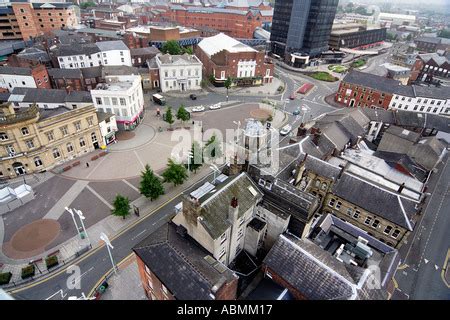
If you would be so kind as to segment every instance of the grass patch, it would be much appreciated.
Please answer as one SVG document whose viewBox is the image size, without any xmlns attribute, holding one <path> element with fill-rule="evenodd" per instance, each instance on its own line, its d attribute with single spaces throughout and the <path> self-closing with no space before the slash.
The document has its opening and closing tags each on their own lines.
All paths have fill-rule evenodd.
<svg viewBox="0 0 450 320">
<path fill-rule="evenodd" d="M 340 65 L 330 65 L 329 67 L 328 65 L 328 70 L 338 73 L 342 73 L 346 71 L 348 69 L 344 66 Z"/>
<path fill-rule="evenodd" d="M 354 68 L 358 68 L 364 66 L 366 63 L 367 62 L 363 59 L 359 59 L 355 61 L 350 65 Z"/>
<path fill-rule="evenodd" d="M 5 273 L 0 273 L 0 285 L 4 285 L 9 283 L 11 279 L 12 275 L 12 273 L 11 272 L 7 272 Z"/>
<path fill-rule="evenodd" d="M 311 77 L 317 80 L 329 82 L 334 82 L 339 80 L 338 78 L 331 75 L 330 73 L 326 72 L 316 72 L 309 75 L 311 76 Z"/>
</svg>

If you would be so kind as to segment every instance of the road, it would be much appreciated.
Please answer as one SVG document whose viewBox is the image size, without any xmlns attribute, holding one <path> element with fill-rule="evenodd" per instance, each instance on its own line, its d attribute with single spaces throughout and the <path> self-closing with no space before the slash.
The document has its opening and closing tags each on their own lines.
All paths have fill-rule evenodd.
<svg viewBox="0 0 450 320">
<path fill-rule="evenodd" d="M 409 237 L 408 244 L 401 247 L 400 252 L 405 259 L 403 264 L 397 272 L 395 278 L 398 287 L 392 299 L 405 299 L 418 300 L 422 299 L 445 300 L 450 300 L 450 289 L 444 282 L 441 275 L 450 245 L 450 218 L 449 214 L 450 202 L 450 192 L 449 188 L 450 174 L 450 168 L 448 156 L 443 164 L 438 165 L 438 172 L 430 179 L 428 192 L 432 193 L 431 198 L 427 201 L 422 220 L 416 225 L 414 233 Z"/>
</svg>

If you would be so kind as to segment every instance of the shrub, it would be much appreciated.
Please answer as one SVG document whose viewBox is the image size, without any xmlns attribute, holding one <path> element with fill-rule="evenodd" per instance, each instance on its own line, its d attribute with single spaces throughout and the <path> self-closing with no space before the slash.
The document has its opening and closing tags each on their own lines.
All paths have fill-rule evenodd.
<svg viewBox="0 0 450 320">
<path fill-rule="evenodd" d="M 58 265 L 59 264 L 58 259 L 56 255 L 54 255 L 46 258 L 45 261 L 47 269 L 49 269 L 53 267 Z"/>
<path fill-rule="evenodd" d="M 73 167 L 75 167 L 81 164 L 81 162 L 79 161 L 77 161 L 73 163 L 72 166 Z"/>
<path fill-rule="evenodd" d="M 283 86 L 279 86 L 277 90 L 278 92 L 282 92 L 284 89 L 284 87 Z"/>
<path fill-rule="evenodd" d="M 329 82 L 334 82 L 338 80 L 340 80 L 339 79 L 333 76 L 327 72 L 316 72 L 309 75 L 313 78 L 317 80 Z"/>
<path fill-rule="evenodd" d="M 4 285 L 9 283 L 12 276 L 12 273 L 11 272 L 8 272 L 4 273 L 0 273 L 0 285 Z"/>
<path fill-rule="evenodd" d="M 29 265 L 25 267 L 23 267 L 21 273 L 21 277 L 22 279 L 26 279 L 35 275 L 35 266 L 33 265 Z"/>
</svg>

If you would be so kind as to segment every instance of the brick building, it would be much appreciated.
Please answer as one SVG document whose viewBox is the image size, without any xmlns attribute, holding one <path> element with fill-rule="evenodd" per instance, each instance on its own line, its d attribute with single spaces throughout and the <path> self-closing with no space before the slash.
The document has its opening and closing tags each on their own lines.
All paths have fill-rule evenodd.
<svg viewBox="0 0 450 320">
<path fill-rule="evenodd" d="M 152 300 L 233 300 L 237 299 L 238 276 L 224 265 L 215 259 L 195 241 L 186 234 L 185 230 L 170 223 L 161 227 L 132 249 L 137 257 L 137 264 L 143 287 L 148 298 Z"/>
<path fill-rule="evenodd" d="M 146 47 L 144 48 L 140 48 L 130 49 L 131 58 L 132 64 L 135 67 L 145 67 L 147 64 L 147 60 L 150 60 L 160 53 L 162 53 L 155 47 Z"/>
<path fill-rule="evenodd" d="M 433 53 L 438 51 L 439 50 L 449 50 L 450 48 L 450 39 L 443 38 L 437 37 L 419 37 L 414 40 L 414 42 L 416 45 L 417 50 L 424 52 Z"/>
<path fill-rule="evenodd" d="M 0 9 L 0 26 L 2 26 L 0 36 L 0 40 L 13 39 L 20 39 L 27 40 L 65 27 L 69 27 L 77 25 L 77 19 L 74 7 L 72 3 L 40 3 L 18 2 L 13 2 Z"/>
<path fill-rule="evenodd" d="M 410 80 L 413 81 L 419 80 L 418 81 L 432 82 L 433 78 L 442 79 L 446 79 L 450 78 L 450 64 L 449 59 L 450 55 L 440 55 L 436 53 L 430 53 L 428 54 L 419 54 L 416 58 L 416 60 L 412 68 Z"/>
<path fill-rule="evenodd" d="M 19 67 L 0 67 L 0 87 L 7 89 L 10 91 L 17 87 L 22 87 L 47 89 L 51 88 L 51 84 L 49 80 L 49 76 L 46 67 L 43 65 L 37 65 L 37 66 L 25 68 Z"/>
<path fill-rule="evenodd" d="M 233 78 L 233 85 L 257 85 L 265 83 L 271 83 L 274 75 L 274 66 L 272 62 L 266 58 L 265 52 L 256 50 L 222 33 L 215 36 L 203 39 L 195 49 L 195 54 L 203 62 L 206 77 L 213 77 L 216 85 L 223 85 L 227 78 Z"/>
<path fill-rule="evenodd" d="M 348 107 L 358 107 L 381 108 L 386 109 L 388 108 L 395 91 L 400 84 L 398 81 L 366 73 L 356 71 L 352 71 L 346 75 L 340 84 L 338 91 L 335 96 L 335 101 Z"/>
<path fill-rule="evenodd" d="M 161 17 L 165 20 L 175 22 L 181 25 L 189 27 L 207 27 L 217 30 L 235 38 L 246 38 L 251 39 L 256 28 L 263 26 L 263 23 L 271 23 L 272 11 L 255 9 L 246 9 L 242 8 L 238 9 L 221 8 L 213 7 L 192 7 L 177 5 L 171 5 L 165 12 L 161 13 Z"/>
</svg>

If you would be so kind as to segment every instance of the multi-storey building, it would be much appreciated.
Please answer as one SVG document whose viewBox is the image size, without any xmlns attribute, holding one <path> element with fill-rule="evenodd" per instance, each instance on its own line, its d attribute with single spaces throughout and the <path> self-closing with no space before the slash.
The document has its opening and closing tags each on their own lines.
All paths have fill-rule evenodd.
<svg viewBox="0 0 450 320">
<path fill-rule="evenodd" d="M 317 57 L 323 52 L 328 50 L 328 44 L 331 31 L 338 4 L 338 0 L 286 0 L 282 1 L 276 1 L 275 5 L 271 32 L 272 52 L 280 56 L 296 65 L 305 64 L 309 57 Z"/>
<path fill-rule="evenodd" d="M 204 65 L 205 77 L 213 78 L 216 85 L 223 85 L 227 78 L 232 78 L 234 85 L 255 85 L 267 83 L 271 83 L 274 75 L 274 64 L 265 56 L 265 52 L 256 50 L 224 34 L 219 34 L 212 37 L 204 38 L 195 49 L 195 54 Z"/>
<path fill-rule="evenodd" d="M 2 115 L 0 119 L 0 177 L 11 178 L 22 175 L 47 170 L 83 155 L 103 145 L 97 119 L 96 110 L 92 105 L 82 107 L 72 110 L 63 107 L 46 110 L 40 109 L 35 105 L 26 108 L 14 109 L 12 104 L 4 104 L 0 107 Z"/>
<path fill-rule="evenodd" d="M 42 89 L 47 88 L 47 89 L 51 88 L 51 84 L 49 80 L 49 76 L 46 67 L 43 65 L 39 65 L 32 67 L 0 67 L 0 88 L 4 88 L 11 92 L 16 88 L 40 88 Z"/>
<path fill-rule="evenodd" d="M 186 54 L 182 55 L 172 55 L 167 54 L 163 55 L 159 55 L 155 58 L 159 69 L 160 81 L 160 85 L 162 92 L 173 91 L 179 91 L 200 90 L 201 88 L 202 74 L 202 62 L 194 55 L 190 55 Z"/>
<path fill-rule="evenodd" d="M 450 49 L 450 39 L 443 38 L 437 37 L 419 37 L 415 39 L 414 38 L 415 45 L 416 43 L 417 50 L 430 53 L 434 53 L 438 51 L 439 50 L 443 50 L 445 51 Z"/>
<path fill-rule="evenodd" d="M 449 55 L 440 55 L 436 53 L 431 53 L 427 54 L 420 54 L 416 56 L 415 61 L 412 67 L 411 74 L 411 81 L 418 81 L 431 82 L 434 80 L 439 80 L 443 81 L 448 82 L 450 77 L 450 66 Z"/>
<path fill-rule="evenodd" d="M 13 39 L 21 39 L 26 40 L 66 27 L 72 27 L 78 24 L 75 7 L 72 3 L 42 3 L 15 1 L 0 9 L 0 24 L 2 28 L 0 35 L 0 40 Z"/>
<path fill-rule="evenodd" d="M 105 77 L 106 83 L 98 84 L 95 90 L 91 90 L 92 97 L 94 104 L 98 111 L 115 114 L 119 130 L 132 130 L 142 121 L 144 110 L 144 100 L 141 80 L 141 76 L 137 75 L 131 75 L 127 76 L 109 76 Z"/>
<path fill-rule="evenodd" d="M 361 24 L 355 23 L 343 23 L 341 24 L 333 24 L 330 36 L 329 43 L 330 48 L 338 50 L 342 47 L 342 48 L 346 48 L 365 49 L 378 45 L 383 42 L 386 38 L 386 28 L 377 28 L 369 29 L 365 26 Z"/>
<path fill-rule="evenodd" d="M 100 66 L 132 66 L 130 51 L 123 41 L 118 40 L 116 41 L 104 41 L 93 44 L 88 44 L 75 46 L 73 45 L 60 45 L 53 53 L 57 58 L 59 67 L 63 69 L 65 68 L 72 69 L 84 68 Z"/>
</svg>

